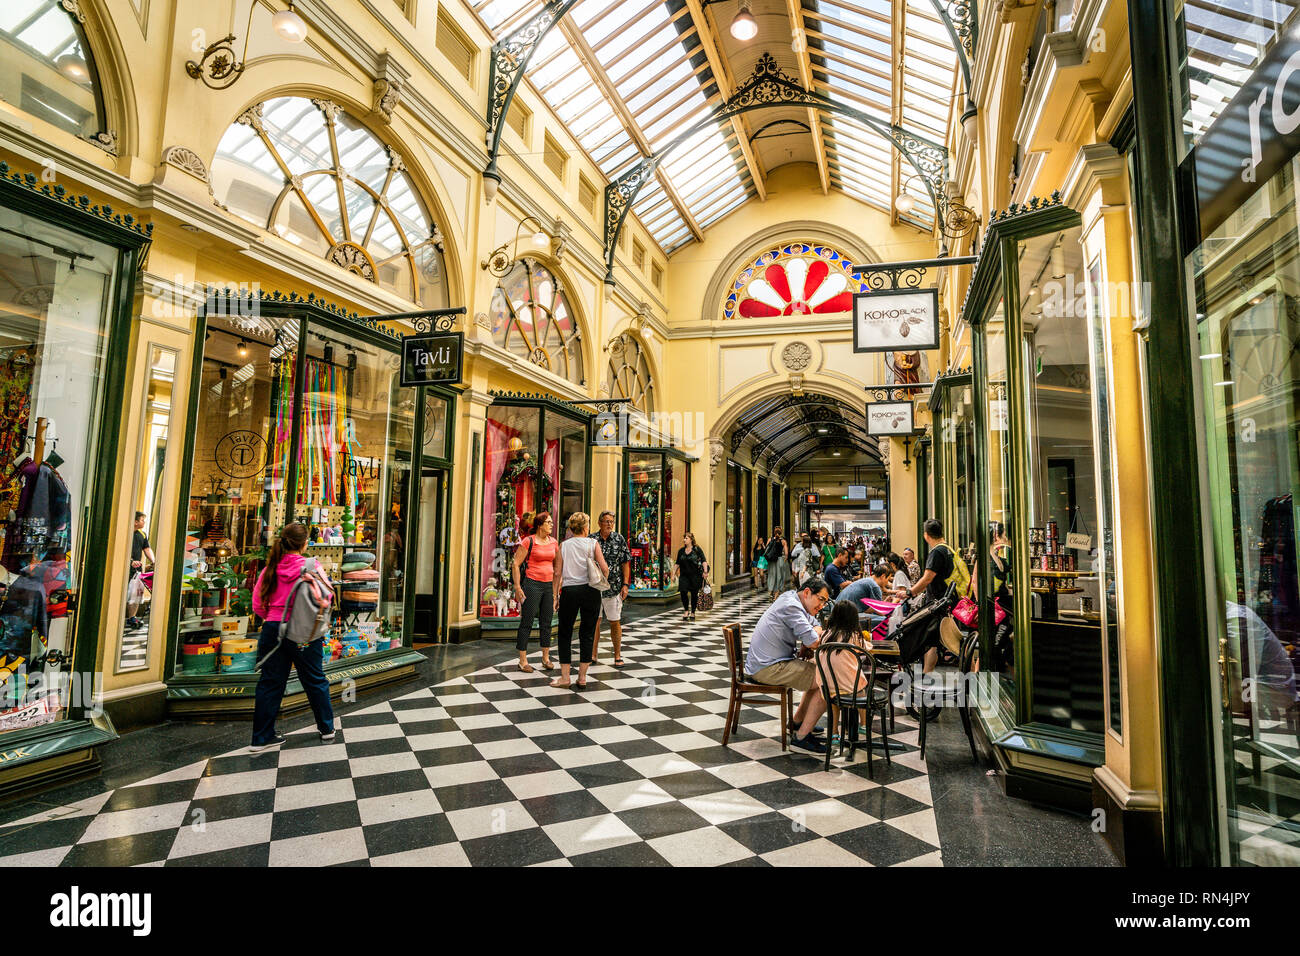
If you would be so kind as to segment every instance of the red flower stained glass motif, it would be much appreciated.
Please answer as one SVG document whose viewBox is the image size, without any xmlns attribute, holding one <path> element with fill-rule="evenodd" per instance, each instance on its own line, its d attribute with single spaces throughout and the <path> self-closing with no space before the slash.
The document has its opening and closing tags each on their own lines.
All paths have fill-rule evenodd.
<svg viewBox="0 0 1300 956">
<path fill-rule="evenodd" d="M 792 257 L 768 265 L 759 276 L 749 282 L 738 310 L 741 317 L 768 317 L 819 314 L 836 314 L 849 312 L 852 308 L 852 293 L 848 276 L 839 269 L 833 270 L 827 260 Z"/>
</svg>

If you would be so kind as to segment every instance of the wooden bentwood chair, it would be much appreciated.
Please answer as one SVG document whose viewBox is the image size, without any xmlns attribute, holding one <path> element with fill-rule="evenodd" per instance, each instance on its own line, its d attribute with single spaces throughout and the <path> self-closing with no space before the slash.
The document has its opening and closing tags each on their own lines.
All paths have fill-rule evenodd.
<svg viewBox="0 0 1300 956">
<path fill-rule="evenodd" d="M 752 677 L 744 673 L 744 655 L 741 636 L 741 624 L 737 622 L 722 628 L 727 650 L 731 683 L 730 703 L 722 740 L 723 747 L 727 745 L 730 735 L 738 730 L 740 711 L 746 703 L 766 704 L 775 703 L 781 707 L 781 743 L 783 751 L 788 749 L 788 727 L 793 715 L 793 688 L 755 682 Z M 757 699 L 753 695 L 763 695 Z M 773 701 L 770 696 L 777 696 Z"/>
<path fill-rule="evenodd" d="M 827 643 L 818 647 L 815 658 L 821 682 L 821 691 L 827 703 L 829 733 L 833 735 L 838 721 L 841 756 L 848 745 L 850 761 L 854 756 L 858 740 L 859 713 L 865 713 L 868 776 L 873 777 L 872 719 L 879 712 L 886 764 L 891 763 L 888 734 L 892 711 L 889 685 L 880 683 L 876 659 L 868 650 L 850 643 Z M 838 652 L 852 655 L 855 666 L 854 681 L 846 686 L 841 686 L 839 675 L 835 672 L 831 655 Z M 830 770 L 831 748 L 828 740 L 824 768 Z"/>
</svg>

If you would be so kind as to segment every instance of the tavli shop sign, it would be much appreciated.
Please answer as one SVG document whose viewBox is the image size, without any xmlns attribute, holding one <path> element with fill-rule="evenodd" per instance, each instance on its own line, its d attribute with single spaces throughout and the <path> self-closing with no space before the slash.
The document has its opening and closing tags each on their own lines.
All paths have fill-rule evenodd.
<svg viewBox="0 0 1300 956">
<path fill-rule="evenodd" d="M 902 350 L 910 352 L 938 348 L 938 298 L 937 289 L 896 289 L 858 293 L 853 296 L 854 324 L 854 351 L 859 353 Z"/>
<path fill-rule="evenodd" d="M 464 333 L 453 331 L 454 317 L 466 314 L 465 308 L 433 310 L 373 317 L 378 322 L 409 320 L 417 334 L 403 336 L 400 381 L 401 387 L 415 387 L 429 385 L 453 385 L 462 383 L 463 373 Z"/>
</svg>

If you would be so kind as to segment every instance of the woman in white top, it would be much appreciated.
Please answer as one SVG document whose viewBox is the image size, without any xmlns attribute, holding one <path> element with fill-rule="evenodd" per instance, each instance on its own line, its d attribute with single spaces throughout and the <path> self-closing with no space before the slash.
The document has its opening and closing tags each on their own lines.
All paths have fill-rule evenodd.
<svg viewBox="0 0 1300 956">
<path fill-rule="evenodd" d="M 558 611 L 558 642 L 561 676 L 550 683 L 554 687 L 572 687 L 578 690 L 586 690 L 586 674 L 592 659 L 594 640 L 601 610 L 601 590 L 589 584 L 588 568 L 592 560 L 607 580 L 609 571 L 597 539 L 589 537 L 590 517 L 585 513 L 579 512 L 569 516 L 568 525 L 571 536 L 562 542 L 562 575 Z M 570 679 L 572 630 L 580 614 L 579 634 L 580 658 L 578 681 L 574 684 Z"/>
<path fill-rule="evenodd" d="M 894 572 L 892 586 L 895 591 L 910 591 L 912 583 L 907 571 L 907 565 L 903 558 L 896 553 L 890 553 L 887 559 L 890 569 Z"/>
</svg>

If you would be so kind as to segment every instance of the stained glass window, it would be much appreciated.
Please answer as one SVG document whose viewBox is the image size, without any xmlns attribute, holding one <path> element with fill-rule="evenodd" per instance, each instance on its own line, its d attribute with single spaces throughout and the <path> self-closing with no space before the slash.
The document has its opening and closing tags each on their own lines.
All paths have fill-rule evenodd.
<svg viewBox="0 0 1300 956">
<path fill-rule="evenodd" d="M 844 254 L 827 245 L 803 242 L 791 242 L 765 251 L 736 275 L 723 302 L 723 318 L 758 318 L 799 315 L 837 315 L 852 312 L 852 293 L 867 290 L 865 283 L 852 275 L 853 264 Z"/>
<path fill-rule="evenodd" d="M 334 103 L 323 99 L 284 97 L 262 101 L 243 113 L 222 137 L 210 170 L 215 198 L 232 211 L 271 230 L 280 237 L 427 308 L 448 306 L 441 237 L 420 199 L 400 155 Z"/>
<path fill-rule="evenodd" d="M 529 362 L 572 382 L 582 384 L 585 378 L 582 360 L 582 341 L 576 318 L 571 309 L 561 283 L 545 266 L 530 257 L 517 260 L 495 289 L 492 301 L 492 326 L 494 339 L 497 344 Z"/>
<path fill-rule="evenodd" d="M 607 372 L 608 376 L 606 394 L 613 399 L 625 399 L 634 407 L 648 416 L 654 413 L 654 387 L 651 379 L 649 365 L 640 340 L 630 333 L 624 332 L 614 338 L 607 349 L 610 356 Z"/>
</svg>

